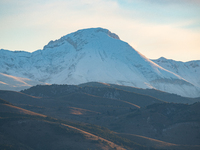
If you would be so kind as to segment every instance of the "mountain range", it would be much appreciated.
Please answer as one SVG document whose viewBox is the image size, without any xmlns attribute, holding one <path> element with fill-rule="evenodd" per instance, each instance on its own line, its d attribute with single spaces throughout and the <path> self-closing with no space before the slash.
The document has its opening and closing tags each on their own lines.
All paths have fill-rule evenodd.
<svg viewBox="0 0 200 150">
<path fill-rule="evenodd" d="M 106 29 L 100 28 L 90 28 L 86 29 L 80 30 L 62 37 L 59 39 L 54 41 L 50 41 L 42 50 L 38 50 L 31 53 L 23 51 L 18 51 L 0 50 L 0 68 L 1 76 L 3 76 L 0 81 L 0 89 L 12 87 L 17 90 L 28 88 L 21 84 L 15 83 L 8 83 L 9 78 L 16 81 L 21 82 L 18 78 L 23 79 L 23 83 L 29 86 L 39 84 L 71 84 L 76 85 L 91 82 L 99 82 L 144 88 L 156 89 L 167 92 L 176 94 L 187 97 L 200 97 L 200 61 L 194 61 L 186 63 L 161 58 L 157 60 L 150 60 L 130 46 L 129 44 L 121 40 L 118 35 L 115 34 Z M 26 83 L 26 81 L 31 81 L 31 84 Z"/>
</svg>

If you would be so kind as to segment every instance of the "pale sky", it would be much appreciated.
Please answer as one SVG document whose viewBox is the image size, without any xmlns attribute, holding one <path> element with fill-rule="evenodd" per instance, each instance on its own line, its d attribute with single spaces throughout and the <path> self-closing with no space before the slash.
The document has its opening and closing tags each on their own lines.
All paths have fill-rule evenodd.
<svg viewBox="0 0 200 150">
<path fill-rule="evenodd" d="M 118 35 L 120 39 L 127 42 L 138 51 L 150 59 L 156 59 L 160 57 L 164 57 L 180 61 L 200 60 L 200 0 L 72 0 L 4 0 L 0 0 L 0 49 L 17 50 L 21 50 L 31 52 L 43 48 L 49 41 L 58 39 L 63 36 L 80 29 L 96 27 L 100 27 L 108 29 Z"/>
</svg>

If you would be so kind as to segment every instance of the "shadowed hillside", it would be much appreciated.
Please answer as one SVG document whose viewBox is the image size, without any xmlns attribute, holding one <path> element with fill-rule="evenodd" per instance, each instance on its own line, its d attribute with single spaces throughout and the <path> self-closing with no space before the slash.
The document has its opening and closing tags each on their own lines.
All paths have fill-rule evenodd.
<svg viewBox="0 0 200 150">
<path fill-rule="evenodd" d="M 11 150 L 17 150 L 19 149 L 30 150 L 34 149 L 38 150 L 57 149 L 89 149 L 116 149 L 120 150 L 131 149 L 145 150 L 146 148 L 144 146 L 134 143 L 127 139 L 122 138 L 114 134 L 106 128 L 101 128 L 97 126 L 80 124 L 59 120 L 39 114 L 14 106 L 5 101 L 0 99 L 0 140 L 0 149 Z M 114 141 L 118 143 L 125 146 L 120 146 L 110 141 Z M 95 134 L 89 133 L 95 131 Z"/>
<path fill-rule="evenodd" d="M 115 99 L 126 101 L 137 105 L 141 107 L 142 107 L 155 103 L 162 103 L 165 101 L 162 101 L 156 98 L 149 96 L 144 95 L 142 94 L 138 94 L 136 93 L 123 90 L 110 87 L 90 87 L 88 86 L 82 87 L 71 85 L 57 85 L 53 84 L 55 85 L 41 85 L 35 86 L 25 90 L 21 91 L 23 93 L 34 96 L 41 97 L 59 97 L 66 96 L 72 93 L 85 93 L 91 95 L 97 96 L 102 98 L 106 98 Z"/>
<path fill-rule="evenodd" d="M 184 104 L 168 103 L 152 97 L 144 95 L 108 87 L 87 87 L 89 86 L 82 87 L 66 85 L 49 85 L 47 86 L 39 85 L 23 91 L 22 92 L 4 91 L 0 91 L 0 97 L 12 103 L 16 106 L 47 116 L 63 120 L 59 123 L 63 123 L 77 128 L 102 137 L 119 145 L 125 142 L 125 148 L 131 149 L 130 143 L 133 142 L 132 144 L 136 142 L 149 148 L 168 149 L 175 149 L 179 150 L 190 149 L 198 149 L 200 141 L 199 135 L 200 131 L 200 122 L 199 118 L 200 114 L 200 103 L 195 103 L 190 105 Z M 125 141 L 121 139 L 121 137 L 125 137 Z M 118 135 L 117 140 L 115 135 Z"/>
<path fill-rule="evenodd" d="M 137 93 L 139 94 L 151 96 L 164 101 L 169 102 L 191 104 L 195 102 L 196 102 L 200 101 L 200 98 L 190 98 L 184 97 L 174 94 L 169 93 L 154 89 L 145 89 L 137 88 L 129 86 L 125 86 L 113 84 L 108 84 L 97 82 L 91 82 L 87 83 L 78 85 L 81 87 L 87 87 L 85 86 L 94 87 L 107 87 L 120 89 L 126 91 Z"/>
<path fill-rule="evenodd" d="M 200 141 L 200 117 L 199 119 L 200 113 L 200 103 L 195 103 L 191 105 L 182 104 L 166 103 L 161 104 L 155 104 L 147 106 L 145 109 L 136 110 L 124 116 L 121 116 L 117 122 L 113 122 L 113 129 L 119 132 L 128 134 L 132 133 L 153 138 L 167 142 L 176 144 L 193 145 L 199 145 Z"/>
</svg>

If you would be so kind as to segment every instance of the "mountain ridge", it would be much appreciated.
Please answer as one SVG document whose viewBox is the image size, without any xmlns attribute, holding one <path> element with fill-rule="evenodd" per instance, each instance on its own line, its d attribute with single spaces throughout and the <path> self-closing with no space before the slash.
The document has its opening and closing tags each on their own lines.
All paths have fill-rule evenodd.
<svg viewBox="0 0 200 150">
<path fill-rule="evenodd" d="M 186 62 L 171 60 L 173 59 L 167 59 L 163 57 L 161 57 L 158 59 L 151 60 L 154 62 L 164 68 L 176 74 L 177 74 L 185 79 L 194 85 L 200 87 L 200 60 L 195 60 Z"/>
<path fill-rule="evenodd" d="M 100 28 L 91 28 L 87 29 L 79 30 L 54 41 L 50 41 L 47 45 L 45 45 L 43 50 L 39 50 L 32 53 L 20 52 L 9 52 L 9 56 L 0 49 L 0 64 L 1 68 L 0 72 L 7 74 L 26 78 L 42 82 L 53 84 L 79 84 L 89 82 L 102 82 L 115 84 L 132 86 L 142 88 L 153 88 L 172 93 L 175 93 L 183 96 L 192 97 L 196 97 L 200 96 L 198 88 L 180 76 L 159 66 L 134 49 L 127 43 L 123 41 L 115 34 L 106 29 Z"/>
</svg>

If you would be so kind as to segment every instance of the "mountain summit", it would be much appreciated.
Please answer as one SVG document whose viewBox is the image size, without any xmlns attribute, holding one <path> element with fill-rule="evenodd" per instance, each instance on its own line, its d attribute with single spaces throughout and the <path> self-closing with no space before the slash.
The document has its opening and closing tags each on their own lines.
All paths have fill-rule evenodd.
<svg viewBox="0 0 200 150">
<path fill-rule="evenodd" d="M 195 86 L 180 76 L 161 67 L 138 52 L 127 43 L 123 41 L 115 34 L 106 29 L 100 28 L 91 28 L 89 29 L 84 29 L 67 35 L 55 41 L 51 41 L 41 50 L 36 51 L 32 53 L 24 52 L 13 52 L 4 50 L 0 50 L 0 72 L 11 75 L 30 79 L 41 82 L 60 84 L 79 84 L 92 81 L 125 85 L 143 88 L 153 88 L 172 93 L 175 93 L 183 96 L 192 97 L 200 96 L 199 88 Z"/>
</svg>

